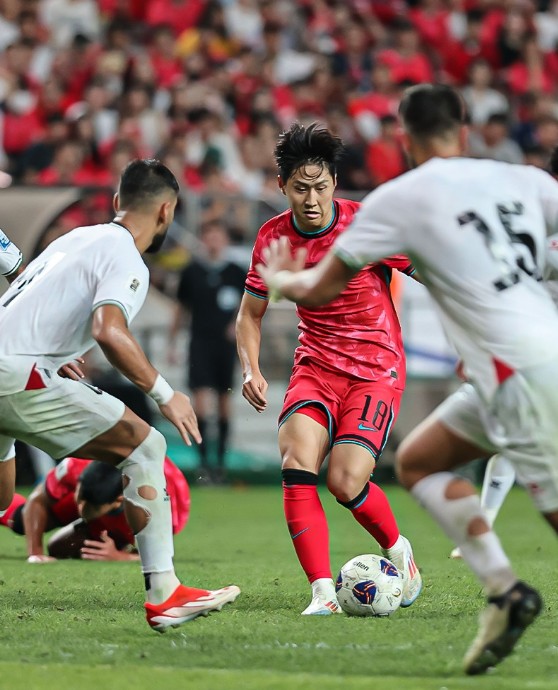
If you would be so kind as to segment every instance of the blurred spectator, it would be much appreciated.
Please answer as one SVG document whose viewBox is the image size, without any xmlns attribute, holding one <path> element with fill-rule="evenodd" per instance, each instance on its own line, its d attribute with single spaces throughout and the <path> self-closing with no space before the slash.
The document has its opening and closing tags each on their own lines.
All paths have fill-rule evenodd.
<svg viewBox="0 0 558 690">
<path fill-rule="evenodd" d="M 407 169 L 402 148 L 398 137 L 397 130 L 398 126 L 397 119 L 394 115 L 385 115 L 380 119 L 381 127 L 381 132 L 379 137 L 368 145 L 366 160 L 369 173 L 373 183 L 376 186 L 396 177 Z"/>
<path fill-rule="evenodd" d="M 60 112 L 47 115 L 45 125 L 43 136 L 24 150 L 18 158 L 16 164 L 13 169 L 15 177 L 27 183 L 33 183 L 37 182 L 37 174 L 52 164 L 55 152 L 58 146 L 67 139 L 69 129 L 67 123 Z"/>
<path fill-rule="evenodd" d="M 92 40 L 98 38 L 100 31 L 100 19 L 97 4 L 94 0 L 44 0 L 41 4 L 42 21 L 50 30 L 54 45 L 58 47 L 65 47 L 70 45 L 77 35 L 81 34 Z"/>
<path fill-rule="evenodd" d="M 432 82 L 434 78 L 434 69 L 425 54 L 420 48 L 420 37 L 414 26 L 409 20 L 399 19 L 394 25 L 394 38 L 395 44 L 393 48 L 380 51 L 376 59 L 390 68 L 390 78 L 393 83 L 405 81 L 413 83 Z"/>
<path fill-rule="evenodd" d="M 256 0 L 229 0 L 225 5 L 225 21 L 229 34 L 240 43 L 251 48 L 256 48 L 260 46 L 262 42 L 263 24 L 262 17 L 258 7 Z"/>
<path fill-rule="evenodd" d="M 556 50 L 558 46 L 558 0 L 551 0 L 546 3 L 537 3 L 541 9 L 536 13 L 535 18 L 536 33 L 538 38 L 538 44 L 542 51 L 547 52 Z M 542 11 L 545 4 L 546 8 Z"/>
<path fill-rule="evenodd" d="M 487 122 L 481 127 L 479 132 L 471 131 L 469 138 L 469 152 L 472 157 L 481 158 L 487 158 L 505 162 L 518 164 L 523 162 L 523 154 L 518 144 L 509 137 L 509 126 L 507 113 L 497 113 L 489 116 Z"/>
<path fill-rule="evenodd" d="M 358 192 L 403 170 L 389 117 L 395 115 L 403 89 L 414 83 L 437 80 L 461 85 L 471 116 L 474 155 L 494 155 L 516 160 L 522 159 L 511 138 L 535 160 L 554 141 L 558 99 L 558 0 L 248 0 L 0 0 L 0 163 L 15 179 L 26 183 L 112 185 L 122 162 L 132 156 L 168 156 L 189 193 L 188 222 L 226 217 L 247 236 L 266 202 L 276 207 L 277 197 L 272 150 L 278 133 L 293 122 L 319 119 L 340 130 L 348 148 L 338 172 L 340 186 Z M 510 138 L 497 120 L 486 126 L 491 115 L 505 112 L 513 126 Z M 59 140 L 64 129 L 70 144 Z"/>
<path fill-rule="evenodd" d="M 471 64 L 469 72 L 469 84 L 463 88 L 462 94 L 468 109 L 468 114 L 473 125 L 482 125 L 486 123 L 490 115 L 496 113 L 507 113 L 509 109 L 509 103 L 505 96 L 491 87 L 493 75 L 492 70 L 487 61 L 480 59 Z"/>
<path fill-rule="evenodd" d="M 181 274 L 174 320 L 169 337 L 169 357 L 175 361 L 174 344 L 185 311 L 190 317 L 190 335 L 188 387 L 193 392 L 193 405 L 198 418 L 198 424 L 203 440 L 198 447 L 201 465 L 200 477 L 207 481 L 224 481 L 226 470 L 225 456 L 227 451 L 231 412 L 230 395 L 232 391 L 233 376 L 236 359 L 235 319 L 243 292 L 246 272 L 236 264 L 227 260 L 227 251 L 229 240 L 226 227 L 217 220 L 202 227 L 200 252 L 186 267 Z M 213 396 L 217 396 L 217 420 L 216 467 L 210 462 L 208 446 L 209 426 Z"/>
</svg>

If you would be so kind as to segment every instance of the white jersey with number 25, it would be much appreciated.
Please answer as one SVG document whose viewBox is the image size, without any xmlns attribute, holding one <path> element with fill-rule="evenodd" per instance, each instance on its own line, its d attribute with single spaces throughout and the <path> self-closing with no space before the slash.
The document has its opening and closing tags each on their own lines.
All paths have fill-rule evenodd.
<svg viewBox="0 0 558 690">
<path fill-rule="evenodd" d="M 492 161 L 462 158 L 434 159 L 380 187 L 366 197 L 351 226 L 336 240 L 335 253 L 347 264 L 358 268 L 392 254 L 408 254 L 436 303 L 447 335 L 465 365 L 466 373 L 484 399 L 490 400 L 502 379 L 512 371 L 542 364 L 557 357 L 558 313 L 541 280 L 546 259 L 547 237 L 558 230 L 558 184 L 550 175 L 536 168 Z"/>
</svg>

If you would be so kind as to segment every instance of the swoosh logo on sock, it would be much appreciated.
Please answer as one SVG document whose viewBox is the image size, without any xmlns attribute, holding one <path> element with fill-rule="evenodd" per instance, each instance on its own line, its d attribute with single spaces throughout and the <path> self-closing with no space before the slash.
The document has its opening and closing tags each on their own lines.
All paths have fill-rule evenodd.
<svg viewBox="0 0 558 690">
<path fill-rule="evenodd" d="M 309 527 L 307 527 L 305 528 L 293 535 L 291 535 L 291 536 L 293 540 L 300 536 L 301 535 L 309 529 Z"/>
</svg>

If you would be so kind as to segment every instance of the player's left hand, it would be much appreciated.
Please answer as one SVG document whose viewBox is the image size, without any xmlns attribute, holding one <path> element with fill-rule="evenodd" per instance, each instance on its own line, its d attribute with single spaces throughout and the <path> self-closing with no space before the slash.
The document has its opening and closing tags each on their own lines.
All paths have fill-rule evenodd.
<svg viewBox="0 0 558 690">
<path fill-rule="evenodd" d="M 76 360 L 68 363 L 62 366 L 58 371 L 58 375 L 64 378 L 68 378 L 79 381 L 85 377 L 85 375 L 81 369 L 80 365 L 83 365 L 85 362 L 83 358 L 76 358 Z"/>
<path fill-rule="evenodd" d="M 269 287 L 273 277 L 278 273 L 285 270 L 296 272 L 304 270 L 307 251 L 303 246 L 297 249 L 293 258 L 290 244 L 288 238 L 284 236 L 276 240 L 272 240 L 270 244 L 263 250 L 263 256 L 265 264 L 261 263 L 256 265 L 256 270 Z"/>
<path fill-rule="evenodd" d="M 108 534 L 106 530 L 101 532 L 101 541 L 93 540 L 88 539 L 84 540 L 84 545 L 81 549 L 81 558 L 85 560 L 106 561 L 110 561 L 121 560 L 122 553 L 117 549 L 114 541 Z"/>
</svg>

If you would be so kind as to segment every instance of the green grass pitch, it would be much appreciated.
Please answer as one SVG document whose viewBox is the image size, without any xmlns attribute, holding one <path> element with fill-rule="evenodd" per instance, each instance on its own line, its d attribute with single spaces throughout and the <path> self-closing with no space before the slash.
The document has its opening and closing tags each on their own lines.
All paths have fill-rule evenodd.
<svg viewBox="0 0 558 690">
<path fill-rule="evenodd" d="M 214 587 L 236 582 L 243 591 L 236 603 L 215 614 L 159 636 L 144 623 L 142 581 L 138 564 L 69 562 L 32 566 L 25 563 L 23 539 L 0 527 L 0 690 L 60 690 L 71 688 L 114 690 L 234 689 L 305 690 L 353 689 L 434 690 L 473 689 L 477 690 L 554 689 L 558 687 L 558 579 L 556 575 L 556 539 L 520 489 L 513 490 L 496 525 L 520 576 L 540 588 L 545 600 L 544 614 L 522 639 L 514 655 L 486 677 L 468 678 L 461 673 L 461 659 L 476 630 L 476 617 L 483 604 L 480 588 L 463 563 L 449 560 L 450 544 L 430 519 L 401 489 L 386 487 L 404 534 L 411 538 L 425 584 L 422 596 L 410 609 L 397 611 L 390 619 L 358 619 L 340 616 L 306 618 L 299 615 L 308 602 L 309 590 L 295 557 L 283 520 L 279 487 L 193 488 L 191 521 L 176 541 L 176 567 L 179 575 L 188 585 Z M 379 548 L 327 492 L 322 497 L 330 521 L 332 566 L 335 571 L 352 556 Z"/>
</svg>

